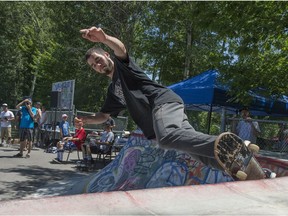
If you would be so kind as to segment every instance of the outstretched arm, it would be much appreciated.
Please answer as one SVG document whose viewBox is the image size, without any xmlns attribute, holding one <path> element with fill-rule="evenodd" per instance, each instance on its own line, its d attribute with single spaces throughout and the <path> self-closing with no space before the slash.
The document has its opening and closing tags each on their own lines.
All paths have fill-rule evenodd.
<svg viewBox="0 0 288 216">
<path fill-rule="evenodd" d="M 80 30 L 80 33 L 82 33 L 82 37 L 90 41 L 94 42 L 98 42 L 102 43 L 106 45 L 113 50 L 115 55 L 119 58 L 122 59 L 126 59 L 127 57 L 127 52 L 124 44 L 118 39 L 112 36 L 106 34 L 101 28 L 92 27 L 88 29 L 84 29 Z"/>
<path fill-rule="evenodd" d="M 110 115 L 105 113 L 99 112 L 94 115 L 90 116 L 79 116 L 79 118 L 81 118 L 84 124 L 99 124 L 103 123 L 107 121 Z"/>
</svg>

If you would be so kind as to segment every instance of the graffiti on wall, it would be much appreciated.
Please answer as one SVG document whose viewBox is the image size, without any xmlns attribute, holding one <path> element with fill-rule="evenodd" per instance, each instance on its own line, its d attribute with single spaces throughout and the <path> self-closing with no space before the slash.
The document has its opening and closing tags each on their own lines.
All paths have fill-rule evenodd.
<svg viewBox="0 0 288 216">
<path fill-rule="evenodd" d="M 208 184 L 215 183 L 233 181 L 233 179 L 221 171 L 205 166 L 201 163 L 194 160 L 188 155 L 184 153 L 171 150 L 165 150 L 158 147 L 156 141 L 148 140 L 141 134 L 134 134 L 129 139 L 127 143 L 112 162 L 98 173 L 93 176 L 87 186 L 87 192 L 97 192 L 110 191 L 155 188 L 173 186 Z"/>
</svg>

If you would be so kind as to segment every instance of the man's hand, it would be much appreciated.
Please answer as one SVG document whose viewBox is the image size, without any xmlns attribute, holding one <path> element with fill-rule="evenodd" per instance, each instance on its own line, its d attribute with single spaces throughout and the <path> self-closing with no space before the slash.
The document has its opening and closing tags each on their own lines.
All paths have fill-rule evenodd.
<svg viewBox="0 0 288 216">
<path fill-rule="evenodd" d="M 69 138 L 71 137 L 65 137 L 62 139 L 65 143 L 65 141 L 69 141 Z"/>
<path fill-rule="evenodd" d="M 92 42 L 99 42 L 103 43 L 107 38 L 107 36 L 101 28 L 92 27 L 88 29 L 84 29 L 80 30 L 80 33 L 82 33 L 82 37 Z"/>
<path fill-rule="evenodd" d="M 106 45 L 114 51 L 114 53 L 118 58 L 123 59 L 127 59 L 127 52 L 124 44 L 118 39 L 112 36 L 106 34 L 101 28 L 92 27 L 88 29 L 84 29 L 80 30 L 80 33 L 82 33 L 82 37 L 92 42 L 100 42 Z"/>
</svg>

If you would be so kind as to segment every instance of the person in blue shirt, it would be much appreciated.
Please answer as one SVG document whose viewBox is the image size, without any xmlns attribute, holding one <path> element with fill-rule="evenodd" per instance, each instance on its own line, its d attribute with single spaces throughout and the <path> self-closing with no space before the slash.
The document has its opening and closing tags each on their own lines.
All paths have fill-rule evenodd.
<svg viewBox="0 0 288 216">
<path fill-rule="evenodd" d="M 70 133 L 70 126 L 68 120 L 67 122 L 68 116 L 67 114 L 63 114 L 62 117 L 62 121 L 61 121 L 59 126 L 60 130 L 60 139 L 62 139 L 66 137 L 70 137 L 71 136 Z"/>
<path fill-rule="evenodd" d="M 32 147 L 32 138 L 34 126 L 34 118 L 36 115 L 37 109 L 34 107 L 32 107 L 32 102 L 31 98 L 27 98 L 22 101 L 16 106 L 16 109 L 21 110 L 22 114 L 22 115 L 20 123 L 20 131 L 19 129 L 20 137 L 20 152 L 17 154 L 13 156 L 16 157 L 23 157 L 23 153 L 24 149 L 26 146 L 26 141 L 27 139 L 28 151 L 26 155 L 26 158 L 30 158 L 30 154 Z"/>
</svg>

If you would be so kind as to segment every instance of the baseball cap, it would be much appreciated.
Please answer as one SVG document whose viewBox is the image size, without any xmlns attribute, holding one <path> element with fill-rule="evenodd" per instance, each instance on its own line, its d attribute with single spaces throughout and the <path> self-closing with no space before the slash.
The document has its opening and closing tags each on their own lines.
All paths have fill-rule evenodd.
<svg viewBox="0 0 288 216">
<path fill-rule="evenodd" d="M 7 107 L 8 106 L 7 103 L 3 103 L 2 106 L 6 106 Z"/>
<path fill-rule="evenodd" d="M 62 117 L 62 118 L 67 117 L 69 116 L 67 114 L 63 114 Z"/>
<path fill-rule="evenodd" d="M 41 102 L 36 102 L 36 105 L 41 105 Z"/>
</svg>

